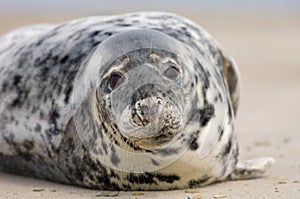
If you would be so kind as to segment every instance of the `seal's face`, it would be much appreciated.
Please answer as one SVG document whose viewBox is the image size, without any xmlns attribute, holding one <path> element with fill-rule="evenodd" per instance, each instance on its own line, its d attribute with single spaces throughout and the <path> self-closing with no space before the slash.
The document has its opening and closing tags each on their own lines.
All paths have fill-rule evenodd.
<svg viewBox="0 0 300 199">
<path fill-rule="evenodd" d="M 123 55 L 112 62 L 101 83 L 101 89 L 104 94 L 103 99 L 108 109 L 107 111 L 113 121 L 115 121 L 118 129 L 122 135 L 128 139 L 138 147 L 149 150 L 161 148 L 170 142 L 174 137 L 179 135 L 183 129 L 184 121 L 183 113 L 184 105 L 182 97 L 183 69 L 180 60 L 175 53 L 169 52 L 164 50 L 151 48 L 153 49 L 138 49 Z"/>
<path fill-rule="evenodd" d="M 74 93 L 75 99 L 74 104 L 78 106 L 74 119 L 77 132 L 84 145 L 101 163 L 118 170 L 137 173 L 153 171 L 163 168 L 175 161 L 190 148 L 192 142 L 197 139 L 199 134 L 200 120 L 209 121 L 203 117 L 212 115 L 206 113 L 207 108 L 200 109 L 204 102 L 205 87 L 201 88 L 202 77 L 200 72 L 201 68 L 194 59 L 197 55 L 192 49 L 175 39 L 161 32 L 145 29 L 139 29 L 116 34 L 100 44 L 82 66 L 75 84 L 77 88 Z M 204 132 L 205 138 L 212 138 Z M 208 147 L 203 151 L 206 153 Z M 210 141 L 209 146 L 213 146 Z M 196 147 L 192 147 L 194 151 Z"/>
</svg>

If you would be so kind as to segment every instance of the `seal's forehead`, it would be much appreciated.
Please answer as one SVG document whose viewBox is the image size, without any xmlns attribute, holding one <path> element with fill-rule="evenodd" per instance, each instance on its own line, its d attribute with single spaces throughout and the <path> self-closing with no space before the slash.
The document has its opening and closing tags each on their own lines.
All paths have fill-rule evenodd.
<svg viewBox="0 0 300 199">
<path fill-rule="evenodd" d="M 147 29 L 136 29 L 130 30 L 125 32 L 119 33 L 110 37 L 101 43 L 97 48 L 94 53 L 91 62 L 100 64 L 105 65 L 109 64 L 115 60 L 120 56 L 133 51 L 141 49 L 159 49 L 171 52 L 175 54 L 185 54 L 186 50 L 185 46 L 181 42 L 176 39 L 171 37 L 164 33 L 155 30 Z"/>
</svg>

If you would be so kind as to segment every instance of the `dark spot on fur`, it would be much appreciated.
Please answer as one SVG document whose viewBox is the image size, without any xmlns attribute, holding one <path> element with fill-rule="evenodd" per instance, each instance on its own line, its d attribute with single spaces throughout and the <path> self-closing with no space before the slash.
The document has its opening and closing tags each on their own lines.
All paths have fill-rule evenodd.
<svg viewBox="0 0 300 199">
<path fill-rule="evenodd" d="M 117 25 L 119 26 L 128 27 L 129 26 L 133 26 L 131 24 L 121 23 Z"/>
<path fill-rule="evenodd" d="M 66 55 L 60 60 L 60 64 L 64 64 L 69 60 L 69 56 L 67 55 Z"/>
<path fill-rule="evenodd" d="M 228 123 L 230 123 L 232 121 L 232 117 L 233 115 L 231 105 L 229 101 L 230 101 L 228 98 L 227 102 L 228 108 L 228 113 L 229 119 Z"/>
<path fill-rule="evenodd" d="M 143 173 L 139 174 L 135 174 L 131 173 L 127 176 L 127 180 L 132 183 L 137 184 L 157 184 L 154 179 L 154 178 L 153 174 L 148 173 L 142 174 Z"/>
<path fill-rule="evenodd" d="M 23 144 L 24 148 L 29 151 L 30 149 L 31 151 L 34 147 L 34 142 L 29 140 L 25 140 Z"/>
<path fill-rule="evenodd" d="M 176 175 L 166 175 L 158 173 L 159 174 L 154 174 L 155 177 L 160 181 L 170 183 L 174 183 L 172 182 L 176 181 L 180 180 L 180 177 Z"/>
<path fill-rule="evenodd" d="M 200 119 L 199 121 L 201 126 L 203 127 L 207 125 L 207 124 L 211 119 L 214 115 L 215 112 L 214 107 L 212 104 L 208 104 L 202 109 L 200 109 Z"/>
<path fill-rule="evenodd" d="M 173 154 L 177 154 L 178 152 L 178 148 L 172 148 L 168 147 L 170 148 L 165 148 L 158 151 L 156 153 L 160 154 L 164 156 L 172 155 Z"/>
<path fill-rule="evenodd" d="M 112 145 L 112 150 L 110 159 L 113 164 L 113 165 L 117 166 L 119 164 L 120 160 L 120 158 L 118 157 L 114 147 Z"/>
<path fill-rule="evenodd" d="M 8 145 L 12 145 L 14 141 L 15 135 L 11 133 L 9 135 L 5 136 L 3 135 L 4 140 L 5 140 Z"/>
<path fill-rule="evenodd" d="M 59 135 L 57 134 L 61 133 L 58 125 L 58 121 L 57 120 L 59 119 L 60 115 L 58 111 L 58 108 L 54 101 L 53 100 L 52 105 L 50 112 L 49 110 L 48 119 L 50 126 L 50 128 L 45 131 L 47 135 L 47 136 L 50 140 L 52 136 L 55 135 Z"/>
<path fill-rule="evenodd" d="M 36 124 L 35 128 L 33 129 L 37 132 L 41 132 L 41 125 L 40 124 Z"/>
<path fill-rule="evenodd" d="M 65 95 L 64 102 L 67 103 L 69 102 L 70 97 L 73 87 L 74 86 L 70 85 L 66 88 L 68 89 L 65 89 L 64 93 Z"/>
<path fill-rule="evenodd" d="M 39 110 L 39 107 L 34 105 L 32 105 L 31 113 L 34 114 Z"/>
<path fill-rule="evenodd" d="M 112 34 L 112 32 L 105 32 L 104 35 L 111 36 Z"/>
<path fill-rule="evenodd" d="M 196 180 L 190 180 L 188 184 L 189 188 L 194 188 L 205 185 L 205 183 L 206 183 L 211 179 L 206 175 L 204 175 L 204 176 Z"/>
<path fill-rule="evenodd" d="M 20 82 L 22 78 L 23 77 L 19 75 L 15 75 L 13 81 L 14 86 L 18 86 L 18 85 Z"/>
<path fill-rule="evenodd" d="M 218 97 L 216 96 L 215 95 L 214 100 L 215 103 L 218 102 Z"/>
<path fill-rule="evenodd" d="M 136 174 L 130 173 L 127 177 L 128 181 L 132 183 L 139 184 L 157 184 L 157 181 L 163 182 L 172 183 L 175 181 L 177 181 L 181 178 L 179 176 L 175 175 L 166 175 L 158 173 L 157 174 L 149 173 L 144 173 Z"/>
<path fill-rule="evenodd" d="M 193 151 L 197 150 L 199 148 L 199 144 L 197 142 L 197 137 L 193 137 L 192 142 L 190 144 L 189 148 Z"/>
<path fill-rule="evenodd" d="M 49 119 L 50 123 L 56 123 L 56 122 L 60 115 L 59 114 L 57 110 L 56 109 L 52 109 L 49 114 Z"/>
<path fill-rule="evenodd" d="M 42 121 L 44 118 L 44 112 L 42 111 L 40 111 L 39 116 L 39 117 Z"/>
<path fill-rule="evenodd" d="M 229 154 L 231 150 L 232 146 L 232 137 L 229 141 L 224 147 L 222 154 L 222 156 L 225 156 Z"/>
<path fill-rule="evenodd" d="M 40 74 L 41 76 L 40 77 L 42 81 L 45 81 L 46 80 L 49 73 L 49 68 L 45 66 L 44 67 L 40 69 Z"/>
<path fill-rule="evenodd" d="M 99 30 L 97 30 L 93 32 L 89 35 L 92 37 L 96 36 L 102 31 Z"/>
<path fill-rule="evenodd" d="M 3 92 L 3 93 L 7 91 L 8 86 L 8 82 L 6 81 L 4 81 L 2 85 L 1 91 Z"/>
<path fill-rule="evenodd" d="M 23 85 L 22 82 L 22 76 L 17 74 L 17 75 L 14 76 L 12 80 L 12 87 L 8 89 L 18 94 L 17 95 L 16 98 L 12 100 L 12 102 L 10 104 L 11 107 L 16 108 L 14 107 L 19 107 L 23 106 L 26 101 L 27 98 L 30 90 L 27 87 L 26 89 L 26 85 Z"/>
<path fill-rule="evenodd" d="M 16 107 L 17 106 L 21 103 L 19 98 L 18 97 L 14 99 L 11 104 L 12 107 Z"/>
<path fill-rule="evenodd" d="M 218 99 L 219 98 L 222 103 L 223 101 L 223 99 L 221 93 L 219 91 L 218 95 Z"/>
<path fill-rule="evenodd" d="M 220 132 L 219 141 L 221 140 L 224 133 L 224 129 L 221 127 L 219 127 L 218 130 Z"/>
</svg>

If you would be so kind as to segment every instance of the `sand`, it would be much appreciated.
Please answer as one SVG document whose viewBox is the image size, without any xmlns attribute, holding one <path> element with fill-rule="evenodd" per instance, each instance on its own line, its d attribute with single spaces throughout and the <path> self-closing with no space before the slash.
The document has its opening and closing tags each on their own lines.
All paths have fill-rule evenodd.
<svg viewBox="0 0 300 199">
<path fill-rule="evenodd" d="M 192 190 L 182 190 L 163 192 L 131 192 L 109 193 L 119 195 L 111 198 L 174 198 L 182 199 L 189 195 L 195 198 L 214 198 L 214 197 L 235 199 L 242 198 L 300 198 L 300 132 L 299 128 L 300 120 L 300 50 L 300 16 L 286 15 L 241 15 L 214 15 L 190 16 L 196 21 L 207 29 L 235 59 L 239 66 L 242 79 L 242 101 L 236 125 L 236 132 L 240 146 L 241 159 L 245 159 L 263 156 L 270 156 L 276 159 L 276 164 L 263 178 L 241 181 L 235 181 L 220 183 Z M 100 196 L 104 192 L 64 185 L 4 173 L 0 173 L 0 198 L 108 198 Z M 57 22 L 69 17 L 35 17 L 22 15 L 13 18 L 0 16 L 0 34 L 10 29 L 24 24 L 36 22 Z"/>
</svg>

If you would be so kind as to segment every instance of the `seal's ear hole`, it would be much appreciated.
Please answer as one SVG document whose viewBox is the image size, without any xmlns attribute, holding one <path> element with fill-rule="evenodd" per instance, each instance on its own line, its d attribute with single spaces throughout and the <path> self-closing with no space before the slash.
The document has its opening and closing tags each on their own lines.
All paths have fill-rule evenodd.
<svg viewBox="0 0 300 199">
<path fill-rule="evenodd" d="M 108 85 L 111 90 L 113 90 L 119 86 L 124 80 L 124 79 L 123 75 L 119 73 L 114 72 L 110 75 Z"/>
<path fill-rule="evenodd" d="M 165 70 L 164 75 L 165 76 L 170 79 L 175 80 L 176 80 L 179 75 L 179 71 L 176 67 L 172 66 L 170 67 L 169 68 Z"/>
</svg>

